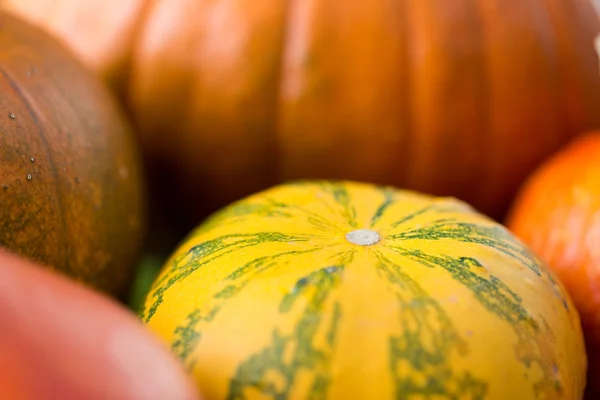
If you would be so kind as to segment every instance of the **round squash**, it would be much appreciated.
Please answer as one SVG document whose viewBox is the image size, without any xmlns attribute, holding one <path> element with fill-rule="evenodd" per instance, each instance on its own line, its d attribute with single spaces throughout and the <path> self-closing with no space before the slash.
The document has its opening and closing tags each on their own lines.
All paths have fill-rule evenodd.
<svg viewBox="0 0 600 400">
<path fill-rule="evenodd" d="M 289 179 L 306 178 L 354 179 L 415 189 L 429 193 L 458 196 L 490 216 L 501 218 L 520 183 L 534 167 L 580 131 L 600 127 L 600 80 L 594 38 L 600 30 L 598 19 L 590 0 L 465 1 L 356 0 L 351 2 L 313 1 L 232 1 L 138 0 L 129 2 L 97 0 L 4 0 L 2 6 L 36 21 L 69 42 L 96 70 L 114 82 L 139 123 L 142 142 L 157 171 L 154 179 L 183 218 L 196 224 L 207 213 L 245 195 Z"/>
<path fill-rule="evenodd" d="M 106 87 L 72 55 L 46 33 L 2 12 L 0 19 L 0 152 L 0 244 L 17 253 L 110 293 L 123 294 L 135 266 L 143 238 L 145 192 L 138 147 L 129 123 Z"/>
<path fill-rule="evenodd" d="M 600 131 L 588 133 L 563 149 L 540 166 L 523 186 L 511 209 L 507 219 L 507 226 L 545 261 L 550 265 L 570 293 L 581 317 L 589 356 L 589 387 L 590 399 L 600 399 L 600 293 Z"/>
<path fill-rule="evenodd" d="M 278 186 L 240 201 L 219 212 L 193 232 L 170 259 L 148 293 L 142 317 L 148 328 L 157 333 L 183 362 L 208 399 L 402 399 L 423 398 L 504 400 L 509 399 L 581 399 L 585 384 L 586 358 L 578 314 L 567 294 L 542 263 L 499 224 L 478 213 L 461 201 L 353 182 L 305 181 Z"/>
<path fill-rule="evenodd" d="M 135 316 L 119 304 L 79 284 L 46 270 L 33 263 L 0 249 L 0 381 L 0 400 L 52 400 L 59 399 L 114 400 L 149 399 L 180 400 L 200 400 L 194 386 L 177 361 L 160 342 L 141 325 Z"/>
</svg>

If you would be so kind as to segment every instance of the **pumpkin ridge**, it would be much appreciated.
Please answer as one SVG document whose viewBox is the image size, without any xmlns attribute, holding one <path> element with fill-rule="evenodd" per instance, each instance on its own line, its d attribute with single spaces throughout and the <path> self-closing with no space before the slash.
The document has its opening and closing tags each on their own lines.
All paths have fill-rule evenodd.
<svg viewBox="0 0 600 400">
<path fill-rule="evenodd" d="M 489 66 L 489 47 L 494 44 L 489 40 L 489 36 L 484 28 L 485 25 L 481 3 L 487 0 L 475 0 L 473 5 L 475 19 L 466 19 L 471 22 L 478 35 L 472 35 L 472 38 L 479 38 L 478 44 L 478 61 L 477 76 L 479 77 L 477 109 L 476 111 L 478 116 L 477 121 L 481 134 L 477 137 L 481 142 L 480 148 L 476 150 L 480 158 L 484 158 L 487 160 L 494 150 L 494 142 L 492 126 L 493 116 L 492 91 L 491 87 L 492 73 Z M 491 182 L 492 168 L 491 163 L 485 162 L 477 162 L 476 166 L 477 170 L 477 179 L 480 185 L 485 185 L 486 182 Z M 473 185 L 473 190 L 477 193 L 476 185 Z M 481 201 L 477 197 L 475 201 Z M 497 211 L 492 209 L 492 213 Z M 473 119 L 469 122 L 473 123 Z"/>
<path fill-rule="evenodd" d="M 559 45 L 554 56 L 557 80 L 555 80 L 556 84 L 555 91 L 562 94 L 558 96 L 562 101 L 555 103 L 555 110 L 552 111 L 552 115 L 561 115 L 560 123 L 555 121 L 555 124 L 561 124 L 561 129 L 557 130 L 556 135 L 563 135 L 561 142 L 568 142 L 569 137 L 569 133 L 571 129 L 568 122 L 570 118 L 569 117 L 568 106 L 565 105 L 566 101 L 564 101 L 570 97 L 565 92 L 564 88 L 565 76 L 569 76 L 564 72 L 570 69 L 564 65 L 569 63 L 570 57 L 568 53 L 561 56 L 562 50 L 562 46 Z M 563 35 L 558 32 L 562 31 L 560 25 L 555 17 L 550 2 L 553 0 L 541 0 L 542 8 L 546 11 L 548 24 L 552 27 L 551 33 L 555 38 L 555 40 L 560 41 Z M 564 10 L 561 6 L 561 11 L 564 12 Z"/>
<path fill-rule="evenodd" d="M 281 117 L 283 105 L 283 89 L 286 78 L 285 70 L 286 58 L 286 49 L 290 40 L 290 33 L 292 24 L 290 22 L 292 15 L 290 10 L 295 8 L 293 4 L 294 0 L 289 0 L 285 2 L 282 20 L 281 31 L 282 38 L 280 42 L 278 61 L 276 65 L 275 89 L 273 91 L 273 110 L 271 113 L 273 120 L 270 131 L 271 137 L 269 143 L 270 151 L 265 152 L 263 156 L 269 157 L 271 166 L 266 171 L 271 177 L 271 183 L 281 182 L 283 179 L 280 172 L 284 169 L 282 165 L 284 161 L 281 150 L 283 146 L 280 131 L 282 122 Z"/>
<path fill-rule="evenodd" d="M 402 178 L 403 185 L 410 185 L 411 170 L 414 163 L 413 156 L 417 141 L 413 138 L 414 124 L 413 118 L 415 109 L 412 97 L 414 93 L 412 82 L 414 75 L 412 61 L 415 47 L 411 39 L 414 37 L 410 22 L 410 8 L 415 3 L 408 1 L 399 2 L 398 18 L 401 41 L 399 47 L 400 55 L 399 67 L 402 72 L 399 80 L 400 84 L 399 93 L 398 97 L 401 99 L 398 113 L 400 116 L 399 121 L 398 134 L 402 136 L 400 143 L 403 143 L 398 150 L 399 154 L 399 160 L 403 158 L 404 162 L 397 165 L 390 165 L 390 168 L 406 168 L 407 172 L 405 177 Z"/>
<path fill-rule="evenodd" d="M 562 139 L 559 143 L 566 143 L 581 131 L 593 126 L 597 127 L 600 120 L 596 118 L 592 119 L 593 123 L 588 119 L 575 126 L 571 121 L 578 120 L 580 116 L 574 113 L 574 106 L 569 103 L 581 98 L 589 99 L 593 96 L 585 92 L 587 88 L 581 86 L 581 82 L 575 78 L 575 74 L 584 72 L 576 71 L 586 63 L 575 63 L 573 54 L 581 51 L 578 44 L 582 42 L 580 38 L 575 39 L 573 33 L 569 28 L 564 26 L 566 18 L 577 20 L 581 24 L 587 23 L 586 18 L 597 19 L 597 13 L 593 5 L 589 2 L 574 2 L 572 7 L 567 10 L 561 5 L 553 5 L 551 0 L 540 0 L 548 15 L 548 22 L 552 27 L 552 33 L 558 43 L 555 49 L 554 59 L 557 79 L 554 80 L 557 84 L 555 91 L 560 94 L 556 97 L 561 100 L 556 103 L 556 108 L 551 115 L 561 115 L 561 119 L 554 124 L 560 124 L 561 129 L 557 131 L 557 135 L 562 134 Z M 593 118 L 596 114 L 594 110 L 599 106 L 597 101 L 595 107 L 585 110 Z M 586 16 L 581 19 L 570 16 L 565 18 L 565 12 Z M 583 11 L 577 11 L 584 6 L 589 8 Z M 594 21 L 595 27 L 598 32 L 598 23 Z M 593 47 L 591 41 L 588 46 Z"/>
</svg>

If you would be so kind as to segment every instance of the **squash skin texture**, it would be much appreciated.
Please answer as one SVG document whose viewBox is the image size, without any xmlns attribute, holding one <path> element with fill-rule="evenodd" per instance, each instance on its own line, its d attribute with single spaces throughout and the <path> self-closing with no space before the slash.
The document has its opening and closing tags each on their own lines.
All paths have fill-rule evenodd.
<svg viewBox="0 0 600 400">
<path fill-rule="evenodd" d="M 45 32 L 3 12 L 0 17 L 0 76 L 0 244 L 16 253 L 113 295 L 124 295 L 135 268 L 146 227 L 146 191 L 139 150 L 129 122 L 108 89 L 69 52 Z"/>
<path fill-rule="evenodd" d="M 220 210 L 191 233 L 166 264 L 148 294 L 141 316 L 148 328 L 157 333 L 186 366 L 208 399 L 307 399 L 391 399 L 452 398 L 501 400 L 510 399 L 582 399 L 585 384 L 586 358 L 579 317 L 568 294 L 544 265 L 501 225 L 474 211 L 470 206 L 452 198 L 436 198 L 413 192 L 348 181 L 301 181 L 281 185 L 249 197 Z"/>
<path fill-rule="evenodd" d="M 581 131 L 600 127 L 600 79 L 594 41 L 600 26 L 590 0 L 525 0 L 516 5 L 503 0 L 454 1 L 357 0 L 341 5 L 337 1 L 207 0 L 154 0 L 107 3 L 103 0 L 4 0 L 5 7 L 46 27 L 73 45 L 94 68 L 113 82 L 117 64 L 123 73 L 116 88 L 130 108 L 140 128 L 140 136 L 166 201 L 189 229 L 209 213 L 241 197 L 289 179 L 317 178 L 358 180 L 409 188 L 432 194 L 457 196 L 493 218 L 501 219 L 520 183 L 540 162 Z M 83 27 L 63 21 L 79 21 L 88 14 L 110 22 L 91 24 L 105 34 L 80 34 Z M 114 52 L 94 37 L 112 38 L 116 31 L 121 33 Z M 174 199 L 169 193 L 186 193 Z"/>
</svg>

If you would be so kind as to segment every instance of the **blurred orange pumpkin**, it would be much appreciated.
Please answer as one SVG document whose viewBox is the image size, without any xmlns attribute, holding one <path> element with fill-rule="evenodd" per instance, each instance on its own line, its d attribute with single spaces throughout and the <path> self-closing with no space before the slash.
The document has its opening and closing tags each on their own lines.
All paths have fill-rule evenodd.
<svg viewBox="0 0 600 400">
<path fill-rule="evenodd" d="M 600 128 L 600 80 L 594 42 L 600 23 L 589 0 L 465 1 L 358 0 L 353 2 L 244 0 L 238 1 L 137 0 L 128 2 L 100 0 L 4 0 L 3 7 L 31 19 L 58 34 L 116 86 L 137 119 L 147 154 L 156 162 L 163 177 L 161 187 L 185 213 L 190 226 L 217 207 L 274 183 L 296 178 L 342 178 L 384 183 L 441 195 L 455 195 L 494 217 L 502 215 L 520 182 L 542 160 L 583 129 Z"/>
<path fill-rule="evenodd" d="M 506 221 L 508 227 L 553 268 L 570 293 L 580 313 L 585 334 L 589 356 L 589 368 L 588 391 L 593 394 L 592 399 L 600 398 L 600 180 L 600 130 L 588 134 L 576 140 L 542 165 L 524 185 L 515 201 Z"/>
<path fill-rule="evenodd" d="M 197 392 L 178 361 L 139 322 L 132 314 L 113 301 L 71 280 L 43 269 L 31 262 L 0 249 L 0 400 L 24 400 L 85 399 L 89 400 L 164 399 L 199 400 Z"/>
</svg>

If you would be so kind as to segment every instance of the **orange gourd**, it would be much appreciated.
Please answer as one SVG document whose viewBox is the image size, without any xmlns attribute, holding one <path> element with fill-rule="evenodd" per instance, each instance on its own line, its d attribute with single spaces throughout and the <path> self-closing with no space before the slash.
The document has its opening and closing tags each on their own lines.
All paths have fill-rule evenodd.
<svg viewBox="0 0 600 400">
<path fill-rule="evenodd" d="M 131 109 L 139 125 L 146 152 L 160 171 L 160 188 L 194 226 L 208 212 L 242 196 L 285 180 L 299 178 L 353 179 L 394 185 L 440 195 L 455 195 L 494 217 L 502 215 L 520 182 L 540 162 L 579 132 L 600 126 L 600 80 L 593 40 L 599 30 L 598 19 L 589 0 L 465 1 L 360 0 L 349 2 L 317 1 L 229 1 L 142 0 L 127 2 L 96 0 L 4 0 L 3 6 L 47 27 L 73 46 L 96 70 L 112 81 Z"/>
<path fill-rule="evenodd" d="M 550 265 L 568 289 L 581 316 L 589 357 L 589 367 L 588 390 L 592 399 L 600 398 L 600 304 L 600 130 L 581 137 L 547 161 L 530 177 L 521 190 L 513 205 L 506 222 L 508 227 Z"/>
</svg>

